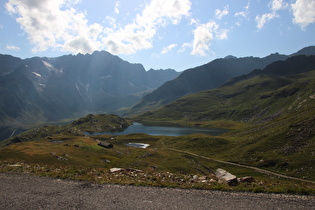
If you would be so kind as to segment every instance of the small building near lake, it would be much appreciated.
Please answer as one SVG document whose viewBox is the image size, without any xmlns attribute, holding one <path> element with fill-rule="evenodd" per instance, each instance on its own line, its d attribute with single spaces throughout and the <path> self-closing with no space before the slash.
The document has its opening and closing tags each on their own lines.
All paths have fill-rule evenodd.
<svg viewBox="0 0 315 210">
<path fill-rule="evenodd" d="M 102 142 L 100 141 L 99 140 L 98 145 L 105 148 L 113 148 L 113 145 L 107 142 L 103 142 L 102 140 Z"/>
</svg>

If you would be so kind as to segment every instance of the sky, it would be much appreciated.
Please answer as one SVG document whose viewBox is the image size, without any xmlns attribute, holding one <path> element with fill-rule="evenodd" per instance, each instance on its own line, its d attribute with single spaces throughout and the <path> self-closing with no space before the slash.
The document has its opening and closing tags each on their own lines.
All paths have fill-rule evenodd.
<svg viewBox="0 0 315 210">
<path fill-rule="evenodd" d="M 291 54 L 307 46 L 315 46 L 315 0 L 6 0 L 0 2 L 0 54 L 9 54 L 20 58 L 41 57 L 55 57 L 68 54 L 90 54 L 97 50 L 105 50 L 131 63 L 142 63 L 146 70 L 171 68 L 180 71 L 207 63 L 217 58 L 222 58 L 229 55 L 240 57 L 252 56 L 259 57 L 264 57 L 272 53 Z"/>
</svg>

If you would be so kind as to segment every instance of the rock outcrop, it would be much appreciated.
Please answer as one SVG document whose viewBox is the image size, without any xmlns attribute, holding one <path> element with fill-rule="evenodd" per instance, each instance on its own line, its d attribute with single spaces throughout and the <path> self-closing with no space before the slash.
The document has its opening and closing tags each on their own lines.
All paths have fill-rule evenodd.
<svg viewBox="0 0 315 210">
<path fill-rule="evenodd" d="M 218 179 L 218 182 L 221 183 L 226 183 L 231 186 L 234 186 L 239 184 L 238 180 L 236 176 L 230 173 L 223 169 L 219 168 L 215 171 L 215 174 Z"/>
</svg>

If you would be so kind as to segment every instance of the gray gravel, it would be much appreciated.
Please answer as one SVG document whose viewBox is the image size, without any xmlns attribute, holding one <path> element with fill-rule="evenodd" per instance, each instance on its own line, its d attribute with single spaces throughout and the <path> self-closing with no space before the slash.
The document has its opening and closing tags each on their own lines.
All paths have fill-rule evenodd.
<svg viewBox="0 0 315 210">
<path fill-rule="evenodd" d="M 0 209 L 84 209 L 180 209 L 226 209 L 253 209 L 257 210 L 262 209 L 315 209 L 315 196 L 299 196 L 270 194 L 262 194 L 229 192 L 198 190 L 190 190 L 148 187 L 141 187 L 114 185 L 95 185 L 90 183 L 39 177 L 25 174 L 7 173 L 0 173 L 0 180 L 1 184 L 0 191 Z"/>
</svg>

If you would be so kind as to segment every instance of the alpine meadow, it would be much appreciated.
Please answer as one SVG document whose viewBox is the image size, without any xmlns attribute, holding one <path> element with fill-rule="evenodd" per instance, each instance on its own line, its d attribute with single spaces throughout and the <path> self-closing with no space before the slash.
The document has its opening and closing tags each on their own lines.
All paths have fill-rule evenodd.
<svg viewBox="0 0 315 210">
<path fill-rule="evenodd" d="M 315 32 L 315 0 L 243 0 L 239 1 L 189 0 L 138 0 L 127 2 L 114 0 L 104 1 L 71 0 L 41 1 L 5 0 L 0 10 L 0 174 L 27 174 L 62 179 L 67 179 L 100 185 L 112 184 L 189 189 L 288 194 L 315 196 Z"/>
</svg>

